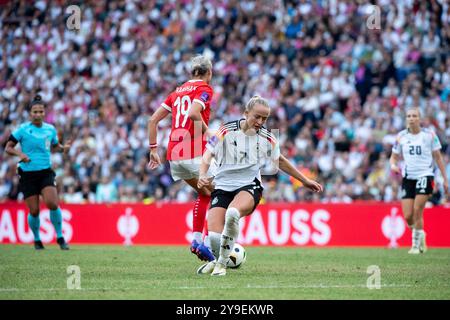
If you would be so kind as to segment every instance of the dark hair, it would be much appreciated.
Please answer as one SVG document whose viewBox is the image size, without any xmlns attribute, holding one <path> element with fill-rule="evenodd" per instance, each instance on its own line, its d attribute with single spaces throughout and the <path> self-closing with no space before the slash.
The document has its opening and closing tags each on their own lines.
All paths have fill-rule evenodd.
<svg viewBox="0 0 450 320">
<path fill-rule="evenodd" d="M 31 110 L 34 105 L 43 105 L 45 108 L 45 103 L 42 101 L 42 97 L 40 95 L 36 95 L 31 103 L 29 107 L 29 110 Z"/>
</svg>

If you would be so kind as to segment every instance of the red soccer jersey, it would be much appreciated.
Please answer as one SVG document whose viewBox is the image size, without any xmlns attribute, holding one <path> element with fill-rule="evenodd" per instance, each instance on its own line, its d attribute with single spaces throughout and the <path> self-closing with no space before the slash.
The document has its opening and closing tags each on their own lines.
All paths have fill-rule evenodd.
<svg viewBox="0 0 450 320">
<path fill-rule="evenodd" d="M 174 90 L 161 105 L 167 110 L 172 113 L 172 126 L 168 144 L 167 155 L 167 160 L 180 160 L 191 159 L 202 156 L 205 149 L 206 143 L 203 138 L 201 123 L 196 124 L 190 119 L 188 115 L 191 105 L 195 102 L 199 103 L 202 107 L 201 116 L 208 126 L 210 114 L 210 103 L 212 99 L 213 93 L 212 87 L 202 80 L 190 80 Z"/>
</svg>

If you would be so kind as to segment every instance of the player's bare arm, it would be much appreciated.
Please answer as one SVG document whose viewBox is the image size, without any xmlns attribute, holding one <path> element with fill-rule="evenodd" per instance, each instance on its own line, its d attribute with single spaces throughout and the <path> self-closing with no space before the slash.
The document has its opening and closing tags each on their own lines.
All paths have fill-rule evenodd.
<svg viewBox="0 0 450 320">
<path fill-rule="evenodd" d="M 5 148 L 5 152 L 10 155 L 19 157 L 19 162 L 23 162 L 26 163 L 30 162 L 30 158 L 20 150 L 16 149 L 15 150 L 16 143 L 13 141 L 8 141 Z"/>
<path fill-rule="evenodd" d="M 202 124 L 202 131 L 203 133 L 207 131 L 208 129 L 208 127 L 203 119 L 201 115 L 201 112 L 203 109 L 202 105 L 194 101 L 191 107 L 188 112 L 188 116 L 192 121 L 197 122 L 201 122 Z"/>
<path fill-rule="evenodd" d="M 440 170 L 444 180 L 444 189 L 446 196 L 448 193 L 448 180 L 445 167 L 444 161 L 441 153 L 440 150 L 436 150 L 432 152 L 432 153 L 437 165 L 438 165 L 439 170 Z"/>
<path fill-rule="evenodd" d="M 160 157 L 159 157 L 157 149 L 157 130 L 159 122 L 169 115 L 169 111 L 162 107 L 159 107 L 151 117 L 148 122 L 149 147 L 150 149 L 150 159 L 148 165 L 148 167 L 152 170 L 156 169 L 161 163 Z"/>
<path fill-rule="evenodd" d="M 210 138 L 213 134 L 209 129 L 206 123 L 203 119 L 201 115 L 202 109 L 203 111 L 203 107 L 200 103 L 194 102 L 189 110 L 188 115 L 188 117 L 195 123 L 201 123 L 202 127 L 202 133 L 205 134 L 206 132 L 206 139 Z"/>
<path fill-rule="evenodd" d="M 298 180 L 307 188 L 315 192 L 321 192 L 323 191 L 323 187 L 317 182 L 308 178 L 300 172 L 282 155 L 281 155 L 279 159 L 279 168 L 284 172 Z"/>
<path fill-rule="evenodd" d="M 68 140 L 64 145 L 60 143 L 56 144 L 52 146 L 52 152 L 61 152 L 66 154 L 70 149 L 72 144 L 72 141 L 70 140 Z"/>
<path fill-rule="evenodd" d="M 390 158 L 390 163 L 391 171 L 398 174 L 400 173 L 400 169 L 398 165 L 399 157 L 399 155 L 393 152 Z"/>
</svg>

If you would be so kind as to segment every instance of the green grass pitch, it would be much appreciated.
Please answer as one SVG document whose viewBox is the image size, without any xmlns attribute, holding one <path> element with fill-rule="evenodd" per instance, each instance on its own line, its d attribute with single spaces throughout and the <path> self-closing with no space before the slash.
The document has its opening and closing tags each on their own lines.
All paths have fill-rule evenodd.
<svg viewBox="0 0 450 320">
<path fill-rule="evenodd" d="M 188 246 L 136 246 L 132 247 L 112 246 L 72 246 L 70 251 L 62 251 L 54 245 L 47 245 L 45 251 L 36 251 L 29 245 L 0 245 L 0 299 L 120 299 L 191 300 L 198 299 L 215 300 L 220 289 L 220 299 L 285 299 L 289 300 L 306 299 L 450 299 L 450 249 L 431 249 L 425 254 L 413 256 L 407 254 L 407 248 L 395 249 L 371 248 L 309 248 L 247 247 L 247 262 L 239 269 L 229 271 L 225 277 L 198 276 L 195 271 L 202 263 L 188 251 Z M 69 265 L 79 266 L 81 290 L 67 288 L 68 278 L 73 276 L 66 271 Z M 380 273 L 380 289 L 368 289 L 367 283 L 370 276 L 367 272 L 368 266 L 378 265 Z"/>
</svg>

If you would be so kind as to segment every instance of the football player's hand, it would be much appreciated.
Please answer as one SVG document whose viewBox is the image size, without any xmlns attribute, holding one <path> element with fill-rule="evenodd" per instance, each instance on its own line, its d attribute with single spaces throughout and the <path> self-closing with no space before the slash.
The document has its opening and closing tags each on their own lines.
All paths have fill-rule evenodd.
<svg viewBox="0 0 450 320">
<path fill-rule="evenodd" d="M 391 167 L 390 166 L 392 172 L 396 174 L 401 174 L 401 170 L 400 169 L 396 164 L 392 164 Z"/>
<path fill-rule="evenodd" d="M 309 179 L 303 182 L 302 182 L 304 186 L 305 187 L 312 191 L 317 192 L 322 192 L 323 190 L 323 186 L 317 182 Z"/>
<path fill-rule="evenodd" d="M 200 176 L 198 180 L 197 188 L 198 187 L 200 189 L 204 187 L 207 187 L 211 186 L 211 183 L 213 179 L 213 177 L 201 176 Z"/>
<path fill-rule="evenodd" d="M 160 164 L 161 166 L 161 161 L 159 156 L 156 150 L 155 148 L 155 150 L 151 150 L 150 155 L 150 160 L 147 166 L 148 168 L 152 170 L 156 169 Z"/>
<path fill-rule="evenodd" d="M 19 162 L 22 162 L 27 163 L 31 161 L 30 159 L 26 154 L 22 153 L 22 154 L 19 159 L 20 159 Z"/>
<path fill-rule="evenodd" d="M 72 142 L 73 141 L 69 140 L 64 144 L 63 149 L 63 153 L 66 154 L 68 154 L 66 153 L 70 150 Z"/>
</svg>

